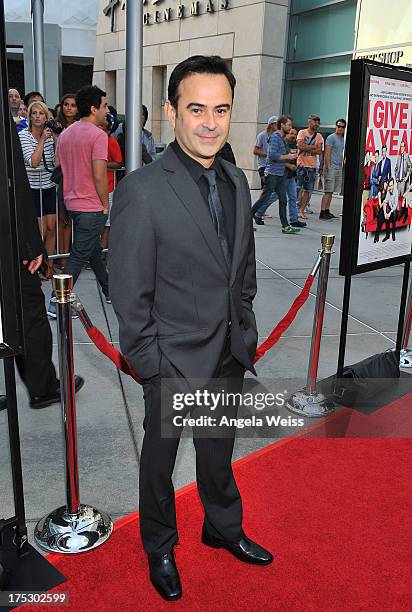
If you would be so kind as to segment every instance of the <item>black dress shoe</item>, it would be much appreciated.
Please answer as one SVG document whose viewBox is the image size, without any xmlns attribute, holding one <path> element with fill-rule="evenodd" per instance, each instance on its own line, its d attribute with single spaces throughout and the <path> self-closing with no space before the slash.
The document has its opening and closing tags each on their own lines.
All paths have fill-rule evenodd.
<svg viewBox="0 0 412 612">
<path fill-rule="evenodd" d="M 291 222 L 290 224 L 291 226 L 300 228 L 307 227 L 307 223 L 306 222 L 297 220 L 298 221 Z"/>
<path fill-rule="evenodd" d="M 258 565 L 267 565 L 273 562 L 273 555 L 262 547 L 248 538 L 244 533 L 242 535 L 238 542 L 231 542 L 217 538 L 208 534 L 204 526 L 203 525 L 202 534 L 202 543 L 213 548 L 224 548 L 239 560 L 246 563 Z"/>
<path fill-rule="evenodd" d="M 56 403 L 60 402 L 60 386 L 58 386 L 56 390 L 52 393 L 45 396 L 40 396 L 30 397 L 30 407 L 34 409 L 38 409 L 43 408 Z M 74 378 L 75 394 L 83 387 L 85 381 L 81 376 L 75 374 Z"/>
<path fill-rule="evenodd" d="M 7 397 L 4 395 L 0 395 L 0 411 L 5 410 L 7 407 Z"/>
<path fill-rule="evenodd" d="M 163 554 L 153 553 L 148 555 L 150 575 L 150 579 L 157 592 L 165 599 L 170 601 L 179 599 L 182 595 L 181 583 L 175 560 L 174 552 L 173 549 L 168 552 Z"/>
</svg>

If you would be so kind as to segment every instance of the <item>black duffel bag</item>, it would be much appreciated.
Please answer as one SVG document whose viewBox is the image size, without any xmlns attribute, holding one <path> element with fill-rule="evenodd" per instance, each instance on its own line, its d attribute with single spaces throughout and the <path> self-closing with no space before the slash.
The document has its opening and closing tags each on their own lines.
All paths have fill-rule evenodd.
<svg viewBox="0 0 412 612">
<path fill-rule="evenodd" d="M 355 364 L 344 367 L 342 377 L 334 379 L 332 383 L 332 394 L 334 401 L 342 405 L 351 406 L 368 401 L 377 395 L 387 390 L 391 385 L 395 383 L 400 376 L 399 360 L 396 351 L 388 350 L 388 351 L 371 356 Z"/>
</svg>

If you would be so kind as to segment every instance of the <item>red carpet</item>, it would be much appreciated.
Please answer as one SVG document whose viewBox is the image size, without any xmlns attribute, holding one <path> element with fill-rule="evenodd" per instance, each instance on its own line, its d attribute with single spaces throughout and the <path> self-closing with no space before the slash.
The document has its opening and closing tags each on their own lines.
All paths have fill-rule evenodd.
<svg viewBox="0 0 412 612">
<path fill-rule="evenodd" d="M 312 439 L 297 438 L 274 444 L 235 463 L 237 481 L 244 500 L 245 529 L 248 534 L 270 549 L 277 557 L 271 566 L 260 568 L 242 564 L 223 551 L 210 549 L 200 544 L 202 513 L 196 490 L 192 484 L 177 493 L 177 511 L 181 542 L 176 548 L 177 561 L 181 572 L 184 595 L 179 602 L 165 603 L 152 589 L 147 576 L 147 565 L 138 534 L 137 513 L 117 522 L 113 537 L 101 549 L 72 557 L 52 555 L 48 557 L 68 578 L 68 582 L 55 589 L 69 591 L 69 612 L 131 612 L 151 610 L 212 610 L 299 612 L 322 611 L 403 611 L 411 609 L 410 569 L 411 565 L 410 472 L 412 444 L 408 439 Z M 56 607 L 30 607 L 26 611 L 56 612 Z M 396 417 L 403 400 L 392 403 Z M 354 415 L 362 423 L 369 417 Z M 323 426 L 313 429 L 318 436 Z"/>
<path fill-rule="evenodd" d="M 330 417 L 313 426 L 305 433 L 305 437 L 329 438 L 333 437 L 348 438 L 412 438 L 412 394 L 407 394 L 370 414 L 366 414 L 347 408 L 343 408 Z"/>
</svg>

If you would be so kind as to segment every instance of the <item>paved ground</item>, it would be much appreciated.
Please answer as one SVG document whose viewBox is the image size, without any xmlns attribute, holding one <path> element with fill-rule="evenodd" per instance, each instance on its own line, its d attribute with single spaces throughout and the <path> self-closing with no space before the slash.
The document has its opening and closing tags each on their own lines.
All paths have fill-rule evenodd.
<svg viewBox="0 0 412 612">
<path fill-rule="evenodd" d="M 120 375 L 89 341 L 79 321 L 74 321 L 74 354 L 76 371 L 85 377 L 86 385 L 77 396 L 80 485 L 82 503 L 90 503 L 108 512 L 116 519 L 136 509 L 138 504 L 138 467 L 142 436 L 143 403 L 141 389 L 127 376 Z M 340 219 L 328 222 L 320 221 L 315 213 L 309 219 L 307 228 L 295 236 L 282 235 L 275 205 L 268 212 L 275 216 L 256 230 L 258 291 L 255 306 L 261 342 L 266 337 L 276 322 L 284 315 L 299 292 L 316 259 L 322 233 L 334 233 L 336 237 L 335 253 L 332 257 L 319 368 L 320 379 L 333 374 L 336 370 L 343 287 L 343 279 L 338 276 Z M 36 411 L 29 408 L 25 390 L 19 380 L 18 393 L 27 517 L 30 533 L 38 519 L 47 512 L 65 503 L 62 427 L 59 405 Z M 353 278 L 346 363 L 354 362 L 394 345 L 402 279 L 402 268 L 394 267 Z M 290 388 L 290 378 L 305 379 L 308 362 L 316 287 L 292 326 L 269 354 L 259 363 L 258 374 Z M 92 273 L 84 270 L 75 288 L 94 322 L 115 343 L 118 339 L 117 325 L 113 310 L 102 301 Z M 6 415 L 3 411 L 0 415 L 0 517 L 10 516 L 13 512 L 6 428 Z M 184 438 L 180 446 L 174 477 L 176 488 L 195 480 L 193 444 L 189 438 Z M 235 449 L 236 459 L 270 443 L 271 439 L 246 438 L 238 437 Z M 337 215 L 341 209 L 341 199 L 336 197 L 332 209 Z M 319 195 L 313 197 L 315 210 L 319 210 Z M 50 282 L 43 285 L 47 296 L 50 292 Z M 4 387 L 1 371 L 0 376 L 0 392 Z M 50 322 L 55 335 L 56 322 Z M 55 345 L 55 360 L 57 364 L 57 351 Z"/>
</svg>

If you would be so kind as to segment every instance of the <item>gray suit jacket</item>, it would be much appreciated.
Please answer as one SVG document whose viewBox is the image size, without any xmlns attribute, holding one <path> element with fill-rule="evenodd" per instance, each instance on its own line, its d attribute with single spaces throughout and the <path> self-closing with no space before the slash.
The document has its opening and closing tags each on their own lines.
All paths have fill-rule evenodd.
<svg viewBox="0 0 412 612">
<path fill-rule="evenodd" d="M 257 342 L 257 328 L 251 304 L 256 292 L 255 258 L 249 187 L 243 172 L 228 162 L 220 161 L 236 187 L 236 224 L 231 273 L 226 272 L 224 257 L 210 214 L 197 186 L 170 146 L 159 160 L 130 174 L 120 182 L 115 192 L 111 218 L 109 270 L 110 295 L 119 323 L 120 345 L 123 353 L 141 378 L 149 378 L 155 375 L 173 376 L 177 373 L 170 370 L 170 365 L 185 378 L 206 378 L 214 375 L 225 345 L 229 322 L 231 331 L 231 353 L 244 367 L 254 372 L 252 362 Z"/>
<path fill-rule="evenodd" d="M 404 152 L 403 159 L 403 171 L 402 176 L 403 176 L 402 180 L 405 181 L 408 179 L 408 176 L 411 165 L 411 161 L 408 154 Z M 395 177 L 396 181 L 400 182 L 400 176 L 402 161 L 401 162 L 402 156 L 398 155 L 395 168 Z"/>
</svg>

